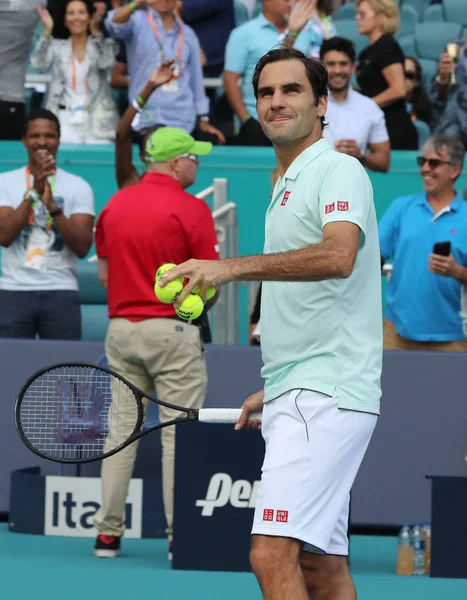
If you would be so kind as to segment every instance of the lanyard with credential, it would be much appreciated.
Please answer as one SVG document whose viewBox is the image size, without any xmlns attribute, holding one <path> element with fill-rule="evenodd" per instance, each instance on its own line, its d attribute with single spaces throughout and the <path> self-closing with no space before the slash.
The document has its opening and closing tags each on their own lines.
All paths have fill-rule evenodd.
<svg viewBox="0 0 467 600">
<path fill-rule="evenodd" d="M 180 73 L 172 77 L 174 78 L 178 78 L 182 76 L 184 71 L 183 61 L 181 59 L 184 40 L 183 25 L 179 19 L 175 19 L 178 25 L 178 37 L 177 50 L 176 54 L 175 61 L 180 64 Z M 160 52 L 162 61 L 163 62 L 167 59 L 167 55 L 164 48 L 161 36 L 156 23 L 151 13 L 147 12 L 146 14 L 160 48 Z"/>
<path fill-rule="evenodd" d="M 39 200 L 35 200 L 31 203 L 33 210 L 29 216 L 28 223 L 32 227 L 35 223 L 35 210 L 39 205 Z M 31 171 L 28 165 L 26 168 L 26 183 L 28 191 L 33 190 L 32 182 L 32 178 Z M 47 224 L 46 222 L 47 229 L 51 229 L 52 227 L 53 220 L 49 212 L 47 210 Z M 55 174 L 51 179 L 50 183 L 52 194 L 53 195 L 55 190 L 56 180 Z"/>
<path fill-rule="evenodd" d="M 76 63 L 77 59 L 73 54 L 72 59 L 72 76 L 71 85 L 73 92 L 74 90 L 75 92 L 77 83 L 76 84 L 77 79 L 76 72 Z M 85 89 L 87 90 L 89 89 L 89 85 L 87 79 L 85 81 Z"/>
</svg>

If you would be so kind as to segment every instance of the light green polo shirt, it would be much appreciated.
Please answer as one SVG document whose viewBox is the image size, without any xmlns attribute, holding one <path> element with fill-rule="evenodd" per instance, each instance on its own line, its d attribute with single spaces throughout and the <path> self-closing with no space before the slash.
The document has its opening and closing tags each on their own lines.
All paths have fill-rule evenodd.
<svg viewBox="0 0 467 600">
<path fill-rule="evenodd" d="M 293 389 L 309 389 L 332 396 L 336 394 L 339 408 L 378 414 L 381 391 L 380 382 L 382 363 L 382 312 L 380 256 L 377 223 L 370 179 L 358 160 L 333 150 L 327 140 L 321 139 L 301 153 L 290 166 L 282 179 L 278 180 L 266 216 L 264 253 L 282 253 L 322 242 L 324 226 L 330 222 L 343 221 L 355 223 L 361 230 L 360 246 L 352 273 L 348 278 L 306 282 L 263 282 L 261 309 L 261 343 L 264 366 L 262 372 L 265 382 L 265 403 Z"/>
</svg>

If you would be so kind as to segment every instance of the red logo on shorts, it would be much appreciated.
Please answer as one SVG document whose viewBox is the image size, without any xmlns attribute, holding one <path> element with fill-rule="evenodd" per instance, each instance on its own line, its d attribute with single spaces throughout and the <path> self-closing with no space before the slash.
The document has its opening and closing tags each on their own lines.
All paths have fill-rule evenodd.
<svg viewBox="0 0 467 600">
<path fill-rule="evenodd" d="M 333 201 L 333 203 L 326 205 L 325 206 L 325 214 L 328 214 L 334 211 L 335 209 L 335 204 Z"/>
<path fill-rule="evenodd" d="M 349 207 L 349 202 L 347 201 L 338 201 L 337 206 L 337 210 L 340 211 L 348 211 Z"/>
<path fill-rule="evenodd" d="M 274 510 L 272 509 L 264 509 L 263 514 L 263 521 L 273 521 L 274 517 Z"/>
<path fill-rule="evenodd" d="M 286 191 L 284 194 L 281 204 L 281 206 L 285 206 L 287 202 L 290 195 L 290 191 Z"/>
<path fill-rule="evenodd" d="M 288 511 L 284 510 L 277 510 L 276 517 L 276 522 L 287 523 L 288 521 Z"/>
</svg>

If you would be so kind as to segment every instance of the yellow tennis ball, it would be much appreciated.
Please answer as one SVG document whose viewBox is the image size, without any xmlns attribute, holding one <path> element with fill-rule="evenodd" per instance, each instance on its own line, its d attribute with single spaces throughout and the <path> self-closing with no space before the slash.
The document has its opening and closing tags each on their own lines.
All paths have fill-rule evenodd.
<svg viewBox="0 0 467 600">
<path fill-rule="evenodd" d="M 177 315 L 181 318 L 185 320 L 192 320 L 198 318 L 202 313 L 204 308 L 204 304 L 200 296 L 193 294 L 189 294 L 187 297 L 176 311 Z"/>
<path fill-rule="evenodd" d="M 176 300 L 184 288 L 183 284 L 183 280 L 180 278 L 170 282 L 164 287 L 160 287 L 161 280 L 157 280 L 154 289 L 155 293 L 157 297 L 161 302 L 173 304 Z"/>
<path fill-rule="evenodd" d="M 177 265 L 172 263 L 166 263 L 162 265 L 161 265 L 157 271 L 156 274 L 156 282 L 160 280 L 163 274 Z"/>
<path fill-rule="evenodd" d="M 213 298 L 216 293 L 216 287 L 212 286 L 210 286 L 207 291 L 206 298 L 206 300 L 209 300 Z M 197 295 L 199 295 L 200 291 L 200 287 L 201 286 L 197 285 L 193 289 L 191 293 Z"/>
</svg>

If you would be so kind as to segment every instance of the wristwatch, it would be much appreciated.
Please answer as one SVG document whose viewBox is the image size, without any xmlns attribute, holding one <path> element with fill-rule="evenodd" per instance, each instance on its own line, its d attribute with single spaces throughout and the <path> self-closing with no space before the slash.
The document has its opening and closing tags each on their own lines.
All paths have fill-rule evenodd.
<svg viewBox="0 0 467 600">
<path fill-rule="evenodd" d="M 210 122 L 209 115 L 200 115 L 199 118 L 201 122 L 209 123 Z"/>
<path fill-rule="evenodd" d="M 23 200 L 28 200 L 32 203 L 31 204 L 39 199 L 36 193 L 32 190 L 27 190 L 23 197 Z"/>
<path fill-rule="evenodd" d="M 292 40 L 295 41 L 297 38 L 300 32 L 298 31 L 293 31 L 287 30 L 285 37 L 287 37 Z"/>
<path fill-rule="evenodd" d="M 54 210 L 49 212 L 50 216 L 54 218 L 62 214 L 63 214 L 61 209 L 58 207 Z"/>
</svg>

